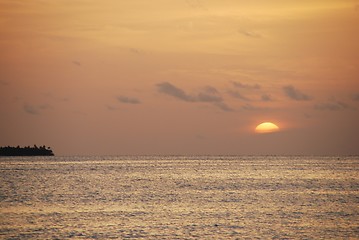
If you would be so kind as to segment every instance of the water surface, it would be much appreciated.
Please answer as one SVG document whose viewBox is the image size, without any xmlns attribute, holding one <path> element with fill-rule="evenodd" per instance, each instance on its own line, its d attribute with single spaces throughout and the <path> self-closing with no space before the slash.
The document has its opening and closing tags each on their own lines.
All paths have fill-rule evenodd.
<svg viewBox="0 0 359 240">
<path fill-rule="evenodd" d="M 0 239 L 123 239 L 127 238 L 152 239 L 346 239 L 359 239 L 359 157 L 339 157 L 223 156 L 132 156 L 128 157 L 27 157 L 0 158 Z"/>
</svg>

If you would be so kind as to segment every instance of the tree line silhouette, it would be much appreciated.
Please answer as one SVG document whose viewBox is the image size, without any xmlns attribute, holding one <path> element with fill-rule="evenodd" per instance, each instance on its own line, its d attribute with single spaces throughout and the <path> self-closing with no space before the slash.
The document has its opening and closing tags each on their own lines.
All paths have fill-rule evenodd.
<svg viewBox="0 0 359 240">
<path fill-rule="evenodd" d="M 32 147 L 28 146 L 24 147 L 17 146 L 17 147 L 6 146 L 4 147 L 0 147 L 0 156 L 54 156 L 54 154 L 50 147 L 46 147 L 45 145 L 39 147 L 35 145 Z"/>
</svg>

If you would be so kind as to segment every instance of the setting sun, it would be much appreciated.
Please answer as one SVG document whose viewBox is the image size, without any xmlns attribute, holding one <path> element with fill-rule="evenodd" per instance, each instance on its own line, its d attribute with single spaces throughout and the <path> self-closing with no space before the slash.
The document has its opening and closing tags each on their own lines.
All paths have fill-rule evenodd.
<svg viewBox="0 0 359 240">
<path fill-rule="evenodd" d="M 258 133 L 268 133 L 275 132 L 279 130 L 279 128 L 276 124 L 269 122 L 265 122 L 260 124 L 255 128 L 255 132 Z"/>
</svg>

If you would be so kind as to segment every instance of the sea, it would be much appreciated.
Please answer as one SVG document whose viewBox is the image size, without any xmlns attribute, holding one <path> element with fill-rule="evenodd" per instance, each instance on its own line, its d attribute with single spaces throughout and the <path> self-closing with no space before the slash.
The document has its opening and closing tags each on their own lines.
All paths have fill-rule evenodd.
<svg viewBox="0 0 359 240">
<path fill-rule="evenodd" d="M 359 156 L 84 156 L 62 156 L 57 157 L 0 157 L 0 239 L 209 239 L 359 239 Z"/>
</svg>

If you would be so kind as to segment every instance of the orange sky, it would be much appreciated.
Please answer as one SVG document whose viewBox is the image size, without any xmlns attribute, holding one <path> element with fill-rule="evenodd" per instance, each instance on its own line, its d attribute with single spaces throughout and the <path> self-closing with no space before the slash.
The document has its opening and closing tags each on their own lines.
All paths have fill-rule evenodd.
<svg viewBox="0 0 359 240">
<path fill-rule="evenodd" d="M 310 1 L 276 0 L 271 1 L 211 0 L 140 0 L 126 1 L 66 0 L 42 1 L 0 0 L 0 145 L 50 145 L 58 155 L 82 154 L 324 154 L 359 154 L 359 2 L 348 0 L 314 0 Z M 260 122 L 272 121 L 280 127 L 281 131 L 269 134 L 255 134 L 254 129 Z"/>
</svg>

